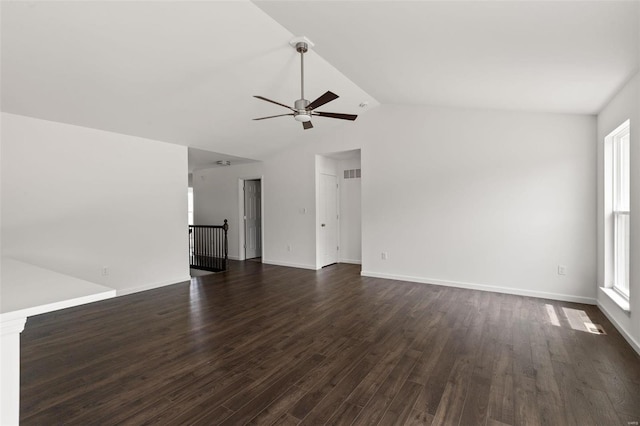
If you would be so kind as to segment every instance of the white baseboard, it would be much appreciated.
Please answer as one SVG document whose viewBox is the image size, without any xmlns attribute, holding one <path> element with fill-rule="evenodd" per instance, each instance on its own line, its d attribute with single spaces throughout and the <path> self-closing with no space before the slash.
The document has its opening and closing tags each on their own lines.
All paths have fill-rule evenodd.
<svg viewBox="0 0 640 426">
<path fill-rule="evenodd" d="M 604 305 L 599 302 L 597 304 L 598 307 L 604 314 L 630 345 L 639 355 L 640 353 L 640 344 L 627 332 L 623 326 L 616 321 L 615 316 L 610 313 Z"/>
<path fill-rule="evenodd" d="M 484 291 L 486 291 L 548 299 L 587 304 L 596 305 L 596 299 L 587 297 L 561 294 L 511 288 L 507 287 L 501 287 L 481 284 L 452 281 L 448 281 L 436 279 L 410 276 L 389 274 L 366 271 L 361 271 L 362 276 L 381 278 L 445 286 Z"/>
<path fill-rule="evenodd" d="M 354 264 L 361 265 L 361 260 L 351 259 L 340 259 L 339 262 L 340 263 Z"/>
<path fill-rule="evenodd" d="M 267 260 L 263 258 L 262 263 L 271 265 L 298 268 L 304 269 L 317 270 L 321 268 L 318 268 L 314 265 L 300 264 L 285 262 Z"/>
<path fill-rule="evenodd" d="M 123 289 L 116 289 L 116 296 L 124 296 L 126 295 L 140 292 L 166 286 L 180 283 L 191 280 L 191 278 L 188 274 L 186 277 L 162 282 L 149 284 L 141 286 Z"/>
<path fill-rule="evenodd" d="M 233 260 L 239 261 L 240 260 L 245 260 L 244 258 L 242 259 L 238 256 L 236 256 L 228 255 L 228 259 Z"/>
</svg>

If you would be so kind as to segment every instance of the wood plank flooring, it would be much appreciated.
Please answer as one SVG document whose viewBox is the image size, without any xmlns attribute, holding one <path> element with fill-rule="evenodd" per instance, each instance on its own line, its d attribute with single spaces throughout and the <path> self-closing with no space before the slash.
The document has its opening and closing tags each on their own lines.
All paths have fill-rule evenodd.
<svg viewBox="0 0 640 426">
<path fill-rule="evenodd" d="M 486 292 L 360 277 L 358 265 L 337 265 L 314 271 L 232 261 L 227 272 L 195 278 L 188 282 L 35 317 L 28 320 L 21 342 L 21 421 L 23 425 L 110 425 L 239 424 L 316 425 L 538 425 L 626 425 L 640 420 L 640 358 L 596 307 Z M 603 325 L 606 336 L 587 332 L 585 320 Z"/>
</svg>

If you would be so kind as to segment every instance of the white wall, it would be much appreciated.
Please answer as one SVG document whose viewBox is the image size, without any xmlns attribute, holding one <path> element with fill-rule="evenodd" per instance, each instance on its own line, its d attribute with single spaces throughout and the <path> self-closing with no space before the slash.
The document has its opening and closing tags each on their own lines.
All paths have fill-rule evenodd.
<svg viewBox="0 0 640 426">
<path fill-rule="evenodd" d="M 292 146 L 263 162 L 265 176 L 263 197 L 265 241 L 262 243 L 265 251 L 263 262 L 287 266 L 316 269 L 316 229 L 315 154 L 314 146 L 307 142 Z"/>
<path fill-rule="evenodd" d="M 294 170 L 295 181 L 282 179 L 277 189 L 291 200 L 302 199 L 314 188 L 313 177 L 304 174 L 315 163 L 312 154 L 362 148 L 362 254 L 363 274 L 470 287 L 593 303 L 596 296 L 596 237 L 596 197 L 593 189 L 596 179 L 595 116 L 516 113 L 445 108 L 381 106 L 327 138 L 299 145 L 265 162 L 265 175 L 271 184 L 270 171 Z M 277 221 L 280 226 L 298 219 L 294 207 L 271 214 L 273 205 L 265 205 L 267 220 Z M 286 263 L 285 241 L 275 234 L 265 244 L 277 262 Z M 296 235 L 312 248 L 315 222 L 299 223 Z M 298 263 L 313 264 L 314 252 L 303 253 Z M 557 275 L 558 264 L 567 266 L 567 275 Z M 381 251 L 389 253 L 389 260 L 381 260 Z"/>
<path fill-rule="evenodd" d="M 239 179 L 252 179 L 261 178 L 263 173 L 262 163 L 250 163 L 248 164 L 236 165 L 225 167 L 218 167 L 195 171 L 193 173 L 194 207 L 194 224 L 199 225 L 221 225 L 226 218 L 229 224 L 228 237 L 228 254 L 231 259 L 244 259 L 244 250 L 239 249 L 243 246 L 240 241 L 244 234 L 239 208 L 242 198 L 239 185 Z"/>
<path fill-rule="evenodd" d="M 367 123 L 367 131 L 361 135 L 363 176 L 362 183 L 363 236 L 363 274 L 498 290 L 513 293 L 593 303 L 596 295 L 595 182 L 596 177 L 595 116 L 519 113 L 439 108 L 382 107 L 380 113 Z M 567 275 L 558 275 L 558 264 L 567 266 Z M 382 251 L 389 252 L 388 260 L 381 260 Z"/>
<path fill-rule="evenodd" d="M 640 311 L 640 225 L 640 165 L 640 72 L 621 89 L 621 90 L 598 115 L 597 125 L 598 173 L 598 271 L 598 285 L 603 286 L 611 283 L 605 283 L 605 273 L 604 192 L 604 138 L 612 131 L 626 120 L 630 118 L 631 138 L 631 197 L 630 282 L 630 315 L 626 313 L 601 290 L 598 291 L 598 304 L 632 345 L 640 353 L 640 322 L 636 317 Z"/>
<path fill-rule="evenodd" d="M 187 217 L 187 148 L 180 146 L 98 130 L 2 113 L 2 228 L 2 255 L 114 288 L 121 294 L 173 283 L 189 279 Z M 108 276 L 102 276 L 102 267 L 108 267 Z"/>
<path fill-rule="evenodd" d="M 265 160 L 264 164 L 265 262 L 307 268 L 316 268 L 315 175 L 316 155 L 361 149 L 362 267 L 365 275 L 453 285 L 591 303 L 596 300 L 596 121 L 595 116 L 521 113 L 449 108 L 382 106 L 370 111 L 326 137 L 306 138 Z M 558 265 L 566 265 L 567 275 L 558 275 Z M 381 260 L 381 251 L 389 253 L 389 260 Z"/>
</svg>

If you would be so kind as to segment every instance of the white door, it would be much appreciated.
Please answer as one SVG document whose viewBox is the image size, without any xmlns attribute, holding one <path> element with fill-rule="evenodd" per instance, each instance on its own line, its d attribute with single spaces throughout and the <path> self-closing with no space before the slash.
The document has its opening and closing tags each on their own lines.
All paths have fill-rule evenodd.
<svg viewBox="0 0 640 426">
<path fill-rule="evenodd" d="M 261 180 L 248 180 L 244 182 L 244 219 L 245 225 L 245 259 L 261 257 Z"/>
<path fill-rule="evenodd" d="M 337 199 L 338 195 L 337 180 L 336 176 L 324 174 L 320 174 L 321 181 L 320 184 L 320 242 L 321 266 L 326 266 L 338 262 L 338 206 Z"/>
</svg>

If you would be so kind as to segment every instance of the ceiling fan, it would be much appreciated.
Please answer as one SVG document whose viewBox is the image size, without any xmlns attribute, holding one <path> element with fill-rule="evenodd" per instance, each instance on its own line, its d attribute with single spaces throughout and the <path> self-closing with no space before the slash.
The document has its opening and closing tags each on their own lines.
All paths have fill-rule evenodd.
<svg viewBox="0 0 640 426">
<path fill-rule="evenodd" d="M 308 129 L 313 128 L 311 121 L 312 116 L 326 117 L 354 121 L 358 115 L 350 114 L 336 113 L 316 111 L 315 109 L 340 97 L 329 90 L 312 102 L 304 98 L 304 55 L 308 50 L 308 43 L 305 41 L 296 41 L 291 43 L 300 54 L 301 72 L 301 98 L 295 101 L 293 107 L 277 102 L 261 96 L 253 96 L 257 98 L 287 108 L 293 112 L 289 113 L 252 119 L 255 120 L 261 120 L 284 116 L 293 116 L 296 121 L 302 122 L 303 128 Z"/>
</svg>

